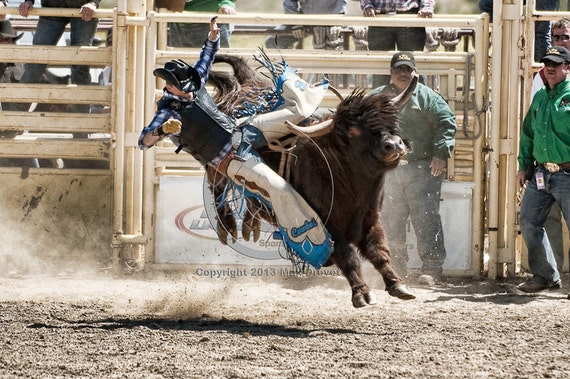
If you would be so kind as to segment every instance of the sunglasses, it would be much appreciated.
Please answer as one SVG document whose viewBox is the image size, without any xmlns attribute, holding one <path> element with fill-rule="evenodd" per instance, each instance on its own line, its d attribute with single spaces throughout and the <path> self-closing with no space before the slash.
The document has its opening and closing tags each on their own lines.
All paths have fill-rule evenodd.
<svg viewBox="0 0 570 379">
<path fill-rule="evenodd" d="M 566 41 L 570 40 L 570 35 L 566 34 L 561 34 L 563 35 L 553 35 L 552 37 L 554 41 L 560 41 L 558 40 Z"/>
<path fill-rule="evenodd" d="M 562 65 L 562 62 L 554 62 L 549 60 L 545 60 L 543 63 L 544 63 L 544 66 L 549 67 L 558 67 Z"/>
<path fill-rule="evenodd" d="M 410 67 L 406 65 L 402 65 L 391 69 L 393 72 L 398 73 L 410 73 L 415 70 Z"/>
</svg>

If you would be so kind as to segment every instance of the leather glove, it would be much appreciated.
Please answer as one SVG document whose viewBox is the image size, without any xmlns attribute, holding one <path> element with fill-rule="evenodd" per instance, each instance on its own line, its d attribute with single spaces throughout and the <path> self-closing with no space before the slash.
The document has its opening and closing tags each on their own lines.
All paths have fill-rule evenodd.
<svg viewBox="0 0 570 379">
<path fill-rule="evenodd" d="M 294 38 L 299 40 L 304 38 L 305 37 L 304 26 L 300 25 L 297 25 L 292 27 L 292 34 Z"/>
<path fill-rule="evenodd" d="M 331 26 L 326 29 L 327 37 L 326 41 L 327 45 L 326 49 L 333 50 L 341 50 L 343 46 L 343 38 L 341 34 L 343 28 L 339 26 Z"/>
<path fill-rule="evenodd" d="M 375 17 L 375 10 L 373 6 L 368 6 L 363 9 L 363 16 L 366 17 Z"/>
<path fill-rule="evenodd" d="M 324 49 L 326 46 L 326 35 L 328 27 L 324 26 L 315 26 L 313 29 L 314 38 L 313 39 L 313 47 L 316 49 Z"/>
<path fill-rule="evenodd" d="M 368 27 L 364 26 L 354 26 L 356 27 L 352 27 L 353 33 L 353 39 L 355 46 L 355 50 L 368 50 L 368 39 L 367 35 L 368 31 Z"/>
<path fill-rule="evenodd" d="M 448 27 L 443 29 L 441 40 L 441 43 L 444 47 L 445 51 L 455 51 L 457 45 L 460 41 L 461 37 L 459 35 L 459 28 L 454 28 Z"/>
<path fill-rule="evenodd" d="M 440 45 L 439 35 L 439 28 L 437 27 L 427 27 L 425 28 L 426 34 L 426 40 L 425 45 L 428 51 L 436 51 Z"/>
<path fill-rule="evenodd" d="M 182 125 L 181 121 L 178 120 L 173 118 L 171 118 L 166 121 L 163 124 L 153 131 L 153 134 L 158 136 L 162 136 L 168 134 L 176 134 L 180 133 Z"/>
</svg>

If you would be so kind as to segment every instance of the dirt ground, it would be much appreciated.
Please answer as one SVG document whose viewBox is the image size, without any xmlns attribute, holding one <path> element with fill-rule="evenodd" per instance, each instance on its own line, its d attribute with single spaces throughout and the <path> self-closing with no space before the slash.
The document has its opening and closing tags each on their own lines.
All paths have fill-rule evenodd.
<svg viewBox="0 0 570 379">
<path fill-rule="evenodd" d="M 404 301 L 389 297 L 377 277 L 367 276 L 378 298 L 378 305 L 357 309 L 352 307 L 348 285 L 344 278 L 332 275 L 298 278 L 275 272 L 253 278 L 248 271 L 236 277 L 229 272 L 207 276 L 196 268 L 183 272 L 169 273 L 165 271 L 153 277 L 147 274 L 117 279 L 110 275 L 82 272 L 64 273 L 51 276 L 30 276 L 14 275 L 0 277 L 0 378 L 7 378 L 408 378 L 570 378 L 570 304 L 567 274 L 564 289 L 533 295 L 521 294 L 514 285 L 521 280 L 493 281 L 454 280 L 428 288 L 410 282 L 410 287 L 417 296 L 416 300 Z"/>
</svg>

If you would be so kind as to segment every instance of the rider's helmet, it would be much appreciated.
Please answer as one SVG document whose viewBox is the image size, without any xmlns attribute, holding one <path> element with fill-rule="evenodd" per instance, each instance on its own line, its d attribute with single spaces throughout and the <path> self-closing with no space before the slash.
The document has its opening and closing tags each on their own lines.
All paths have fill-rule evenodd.
<svg viewBox="0 0 570 379">
<path fill-rule="evenodd" d="M 164 68 L 154 69 L 153 74 L 158 77 L 165 80 L 169 84 L 173 85 L 182 91 L 188 93 L 198 91 L 201 86 L 201 79 L 199 73 L 192 67 L 185 62 L 179 59 L 175 59 L 165 63 Z"/>
</svg>

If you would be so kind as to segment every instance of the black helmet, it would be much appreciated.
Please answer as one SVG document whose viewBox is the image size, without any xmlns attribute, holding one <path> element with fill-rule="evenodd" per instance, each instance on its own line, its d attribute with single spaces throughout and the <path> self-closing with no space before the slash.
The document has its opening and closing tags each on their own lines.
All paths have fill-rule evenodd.
<svg viewBox="0 0 570 379">
<path fill-rule="evenodd" d="M 153 74 L 158 77 L 165 80 L 168 83 L 187 93 L 199 90 L 201 86 L 201 81 L 199 73 L 192 67 L 185 62 L 179 59 L 175 59 L 165 63 L 164 68 L 154 69 Z"/>
</svg>

